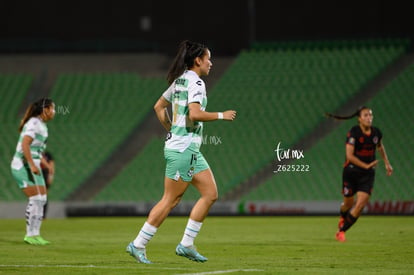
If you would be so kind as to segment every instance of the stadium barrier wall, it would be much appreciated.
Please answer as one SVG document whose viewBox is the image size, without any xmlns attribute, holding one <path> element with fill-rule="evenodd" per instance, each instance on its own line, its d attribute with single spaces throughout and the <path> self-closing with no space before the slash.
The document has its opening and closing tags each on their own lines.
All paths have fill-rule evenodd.
<svg viewBox="0 0 414 275">
<path fill-rule="evenodd" d="M 9 219 L 7 218 L 14 219 L 19 218 L 24 219 L 27 202 L 23 202 L 19 201 L 20 202 L 0 202 L 0 219 Z M 66 204 L 63 202 L 56 201 L 48 202 L 47 218 L 66 218 Z"/>
<path fill-rule="evenodd" d="M 301 215 L 306 216 L 317 215 L 338 215 L 340 201 L 267 201 L 250 201 L 246 202 L 236 201 L 230 201 L 228 202 L 218 202 L 214 204 L 209 213 L 210 216 L 258 216 Z M 155 203 L 148 203 L 144 202 L 136 203 L 117 203 L 113 202 L 99 203 L 93 203 L 75 202 L 69 203 L 53 201 L 49 203 L 47 218 L 81 217 L 104 216 L 146 216 Z M 368 203 L 364 210 L 364 214 L 373 215 L 414 215 L 414 201 L 373 201 Z M 6 203 L 0 203 L 0 219 L 15 218 L 23 218 L 27 202 L 8 202 Z M 172 216 L 187 216 L 190 212 L 195 202 L 181 202 L 171 213 Z"/>
</svg>

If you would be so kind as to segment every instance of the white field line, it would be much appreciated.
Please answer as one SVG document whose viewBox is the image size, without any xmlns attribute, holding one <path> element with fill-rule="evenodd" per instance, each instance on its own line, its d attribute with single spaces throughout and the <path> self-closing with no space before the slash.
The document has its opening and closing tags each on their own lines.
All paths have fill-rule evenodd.
<svg viewBox="0 0 414 275">
<path fill-rule="evenodd" d="M 106 266 L 86 265 L 45 265 L 41 264 L 37 265 L 10 265 L 0 264 L 0 268 L 5 268 L 9 267 L 18 268 L 85 268 L 85 269 L 89 268 L 94 269 L 92 268 L 101 269 L 134 269 L 139 268 L 137 264 L 137 267 L 131 267 L 111 266 Z M 187 268 L 177 268 L 159 267 L 152 265 L 150 266 L 156 268 L 154 269 L 173 270 L 182 270 Z"/>
<path fill-rule="evenodd" d="M 88 269 L 86 268 L 95 269 L 135 269 L 140 267 L 127 267 L 107 266 L 85 265 L 45 265 L 41 264 L 37 265 L 8 265 L 0 264 L 0 268 L 5 268 L 9 267 L 18 268 L 79 268 Z M 264 271 L 261 269 L 232 269 L 228 270 L 221 270 L 205 272 L 193 273 L 181 273 L 178 275 L 200 275 L 221 274 L 239 272 L 257 272 Z M 187 268 L 177 268 L 159 267 L 151 265 L 154 269 L 165 270 L 181 270 Z"/>
<path fill-rule="evenodd" d="M 232 269 L 230 270 L 222 270 L 206 272 L 193 273 L 175 274 L 178 275 L 202 275 L 219 274 L 229 273 L 240 272 L 256 272 L 265 271 L 261 269 Z"/>
</svg>

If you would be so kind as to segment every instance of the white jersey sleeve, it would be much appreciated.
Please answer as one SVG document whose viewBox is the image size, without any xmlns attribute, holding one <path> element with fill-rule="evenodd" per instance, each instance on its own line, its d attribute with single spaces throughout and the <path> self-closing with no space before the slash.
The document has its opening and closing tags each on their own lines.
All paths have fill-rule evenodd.
<svg viewBox="0 0 414 275">
<path fill-rule="evenodd" d="M 199 79 L 195 81 L 192 81 L 188 89 L 188 103 L 199 103 L 200 105 L 203 103 L 203 99 L 205 94 L 205 85 L 203 80 Z"/>
<path fill-rule="evenodd" d="M 39 127 L 41 122 L 37 119 L 29 119 L 26 124 L 22 132 L 22 136 L 29 136 L 33 139 L 35 139 L 36 135 L 36 133 L 40 131 Z"/>
<path fill-rule="evenodd" d="M 169 102 L 171 103 L 173 101 L 174 89 L 175 91 L 174 86 L 174 81 L 163 94 L 162 96 Z"/>
</svg>

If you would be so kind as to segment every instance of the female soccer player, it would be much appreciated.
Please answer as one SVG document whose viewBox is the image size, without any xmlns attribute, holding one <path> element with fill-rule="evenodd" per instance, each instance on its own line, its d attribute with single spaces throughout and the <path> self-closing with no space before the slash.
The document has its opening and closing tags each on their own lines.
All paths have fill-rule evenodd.
<svg viewBox="0 0 414 275">
<path fill-rule="evenodd" d="M 205 112 L 207 101 L 205 83 L 199 76 L 208 76 L 212 63 L 210 50 L 204 45 L 186 40 L 181 43 L 177 54 L 168 73 L 167 80 L 170 85 L 156 103 L 154 109 L 161 124 L 168 132 L 164 150 L 166 165 L 164 184 L 164 194 L 160 201 L 152 208 L 146 221 L 134 241 L 127 246 L 127 252 L 139 262 L 147 264 L 151 263 L 146 256 L 146 246 L 170 212 L 179 202 L 190 183 L 198 190 L 201 196 L 192 209 L 182 240 L 176 247 L 176 254 L 197 262 L 206 262 L 207 258 L 198 253 L 194 246 L 194 241 L 211 206 L 217 199 L 218 195 L 214 176 L 207 162 L 199 151 L 202 139 L 203 122 L 217 120 L 234 120 L 236 116 L 236 111 L 230 110 L 223 112 Z M 172 103 L 172 122 L 167 112 L 167 107 Z"/>
<path fill-rule="evenodd" d="M 13 159 L 11 163 L 11 171 L 19 186 L 28 198 L 28 204 L 26 210 L 26 235 L 23 240 L 28 244 L 37 245 L 46 245 L 50 243 L 40 236 L 40 229 L 43 217 L 43 207 L 47 199 L 45 183 L 40 166 L 42 155 L 45 149 L 48 136 L 48 130 L 46 124 L 49 120 L 53 119 L 55 114 L 55 105 L 51 99 L 43 98 L 29 105 L 19 127 L 20 136 Z"/>
<path fill-rule="evenodd" d="M 372 126 L 373 116 L 372 111 L 369 107 L 362 106 L 353 114 L 345 117 L 328 114 L 327 115 L 336 119 L 348 119 L 357 116 L 359 124 L 351 128 L 347 135 L 346 142 L 346 160 L 343 171 L 343 185 L 342 187 L 343 201 L 340 208 L 340 219 L 338 225 L 338 231 L 336 234 L 336 239 L 341 242 L 346 242 L 345 233 L 358 219 L 369 200 L 373 188 L 375 176 L 375 168 L 378 162 L 375 152 L 378 150 L 384 162 L 387 175 L 391 176 L 393 169 L 388 159 L 382 139 L 382 132 L 377 128 Z M 356 194 L 356 201 L 354 204 L 354 197 Z"/>
</svg>

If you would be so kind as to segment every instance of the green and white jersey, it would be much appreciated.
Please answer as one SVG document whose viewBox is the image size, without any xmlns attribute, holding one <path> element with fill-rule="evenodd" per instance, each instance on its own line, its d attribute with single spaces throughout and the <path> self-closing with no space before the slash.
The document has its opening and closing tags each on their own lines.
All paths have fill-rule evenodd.
<svg viewBox="0 0 414 275">
<path fill-rule="evenodd" d="M 30 146 L 31 155 L 36 166 L 40 167 L 40 160 L 44 151 L 46 147 L 46 143 L 48 135 L 48 130 L 46 124 L 40 118 L 36 117 L 31 117 L 26 123 L 23 128 L 18 141 L 12 163 L 11 165 L 13 169 L 19 170 L 23 166 L 26 161 L 23 154 L 22 146 L 23 136 L 30 136 L 33 140 Z"/>
<path fill-rule="evenodd" d="M 172 104 L 172 125 L 171 130 L 165 143 L 165 148 L 182 152 L 189 147 L 194 150 L 199 151 L 202 141 L 203 122 L 194 121 L 194 122 L 189 119 L 189 104 L 195 102 L 200 104 L 200 109 L 204 111 L 207 105 L 207 100 L 205 84 L 203 80 L 193 71 L 187 70 L 171 84 L 169 88 L 163 93 L 163 97 Z"/>
</svg>

